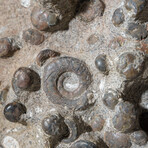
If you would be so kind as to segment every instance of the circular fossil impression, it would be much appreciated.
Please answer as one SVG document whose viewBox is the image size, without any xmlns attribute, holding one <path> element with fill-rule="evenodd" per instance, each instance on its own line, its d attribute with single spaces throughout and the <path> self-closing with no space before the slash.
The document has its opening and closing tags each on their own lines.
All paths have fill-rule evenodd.
<svg viewBox="0 0 148 148">
<path fill-rule="evenodd" d="M 85 94 L 81 97 L 81 93 L 83 95 L 83 93 L 89 86 L 91 82 L 91 75 L 89 71 L 84 62 L 72 57 L 61 57 L 46 65 L 44 69 L 44 90 L 49 99 L 54 103 L 68 106 L 70 108 L 76 108 L 82 105 L 88 104 L 87 103 L 87 98 Z"/>
</svg>

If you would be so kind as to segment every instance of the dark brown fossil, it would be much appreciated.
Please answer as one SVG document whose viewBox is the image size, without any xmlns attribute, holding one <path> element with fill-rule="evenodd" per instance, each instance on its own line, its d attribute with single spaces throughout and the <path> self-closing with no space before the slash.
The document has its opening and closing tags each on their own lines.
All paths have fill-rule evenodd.
<svg viewBox="0 0 148 148">
<path fill-rule="evenodd" d="M 40 89 L 40 82 L 41 84 L 40 76 L 33 70 L 29 68 L 25 67 L 20 67 L 14 74 L 12 80 L 12 86 L 14 91 L 17 95 L 21 95 L 21 92 L 24 91 L 36 91 Z"/>
<path fill-rule="evenodd" d="M 80 16 L 81 20 L 85 22 L 89 22 L 93 20 L 98 16 L 102 16 L 103 15 L 104 7 L 105 7 L 103 3 L 101 2 L 103 1 L 97 0 L 89 0 L 91 1 L 86 1 L 82 3 L 82 5 L 80 9 Z"/>
<path fill-rule="evenodd" d="M 34 27 L 35 27 L 39 30 L 44 31 L 42 30 L 47 30 L 50 26 L 51 25 L 55 25 L 57 20 L 55 14 L 50 12 L 43 8 L 38 7 L 34 7 L 31 14 L 31 21 Z"/>
<path fill-rule="evenodd" d="M 103 102 L 108 108 L 113 110 L 115 106 L 118 102 L 118 94 L 114 91 L 110 89 L 111 90 L 106 91 L 102 99 L 103 99 Z"/>
<path fill-rule="evenodd" d="M 127 79 L 129 79 L 130 80 L 135 78 L 142 72 L 143 68 L 143 62 L 142 58 L 140 61 L 140 58 L 132 53 L 126 52 L 128 53 L 123 53 L 122 56 L 121 54 L 117 63 L 117 70 L 121 75 Z"/>
<path fill-rule="evenodd" d="M 136 131 L 132 133 L 130 137 L 132 141 L 136 144 L 142 146 L 140 145 L 145 145 L 146 144 L 148 139 L 147 135 L 144 131 L 140 130 L 138 131 Z"/>
<path fill-rule="evenodd" d="M 68 0 L 70 1 L 62 0 L 53 0 L 47 1 L 43 0 L 39 0 L 39 1 L 42 6 L 42 8 L 36 7 L 32 12 L 31 18 L 32 22 L 33 25 L 40 30 L 45 30 L 50 32 L 54 32 L 60 30 L 64 30 L 68 29 L 69 25 L 69 23 L 74 17 L 76 13 L 76 8 L 78 1 L 79 0 Z M 36 17 L 39 16 L 41 17 Z"/>
<path fill-rule="evenodd" d="M 41 66 L 45 63 L 47 59 L 52 58 L 58 56 L 60 56 L 60 53 L 49 49 L 44 49 L 46 50 L 42 50 L 37 56 L 36 61 L 39 66 Z"/>
<path fill-rule="evenodd" d="M 106 55 L 100 54 L 96 57 L 95 62 L 95 64 L 97 69 L 105 74 L 108 74 L 108 70 L 106 58 Z"/>
<path fill-rule="evenodd" d="M 14 38 L 4 37 L 6 38 L 1 38 L 0 41 L 0 58 L 7 58 L 13 56 L 13 55 L 16 51 L 20 49 L 20 48 L 17 42 L 16 43 L 16 39 Z"/>
<path fill-rule="evenodd" d="M 12 51 L 13 50 L 11 41 L 7 38 L 1 38 L 0 41 L 0 57 L 6 57 L 10 55 Z"/>
<path fill-rule="evenodd" d="M 137 115 L 136 110 L 133 104 L 130 103 L 126 101 L 127 102 L 121 102 L 116 106 L 115 111 L 116 112 L 112 119 L 112 121 L 114 128 L 115 128 L 120 131 L 125 132 L 133 130 L 135 128 L 137 120 Z"/>
<path fill-rule="evenodd" d="M 41 44 L 44 40 L 44 35 L 38 31 L 34 29 L 28 29 L 24 31 L 23 34 L 23 39 L 27 42 L 28 42 L 33 45 L 37 45 Z"/>
<path fill-rule="evenodd" d="M 124 16 L 123 9 L 121 8 L 119 8 L 115 10 L 112 18 L 112 21 L 115 26 L 117 26 L 121 25 L 124 21 Z"/>
<path fill-rule="evenodd" d="M 92 142 L 85 140 L 80 140 L 78 141 L 73 144 L 72 145 L 70 148 L 97 148 L 97 146 Z"/>
<path fill-rule="evenodd" d="M 68 135 L 69 134 L 68 129 L 68 128 L 64 122 L 64 119 L 60 116 L 56 115 L 52 115 L 49 117 L 47 117 L 43 119 L 42 124 L 42 128 L 45 133 L 49 135 L 53 136 L 59 140 L 62 138 L 62 139 Z"/>
<path fill-rule="evenodd" d="M 13 102 L 8 104 L 7 104 L 4 109 L 4 112 L 5 118 L 11 122 L 18 122 L 20 120 L 20 116 L 23 114 L 25 114 L 27 110 L 25 106 L 23 104 L 15 102 Z"/>
<path fill-rule="evenodd" d="M 78 59 L 71 57 L 61 57 L 47 64 L 44 69 L 44 75 L 43 79 L 44 90 L 46 94 L 51 101 L 56 104 L 59 104 L 65 106 L 65 105 L 69 107 L 70 108 L 76 108 L 83 105 L 82 104 L 86 105 L 87 97 L 84 97 L 85 95 L 84 91 L 85 92 L 91 83 L 92 77 L 91 79 L 91 75 L 85 63 L 82 61 Z M 82 93 L 82 97 L 81 95 Z"/>
<path fill-rule="evenodd" d="M 104 139 L 107 145 L 111 148 L 120 148 L 118 147 L 122 148 L 120 147 L 126 148 L 130 148 L 132 144 L 128 135 L 121 133 L 110 132 L 106 132 L 104 135 Z"/>
</svg>

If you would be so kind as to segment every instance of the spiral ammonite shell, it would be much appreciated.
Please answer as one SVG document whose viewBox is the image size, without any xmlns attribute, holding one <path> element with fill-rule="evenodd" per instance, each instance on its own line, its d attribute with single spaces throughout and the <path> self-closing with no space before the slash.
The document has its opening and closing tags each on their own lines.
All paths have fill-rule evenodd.
<svg viewBox="0 0 148 148">
<path fill-rule="evenodd" d="M 44 80 L 43 82 L 44 90 L 50 101 L 55 104 L 59 104 L 65 106 L 65 105 L 69 107 L 70 108 L 77 108 L 78 106 L 82 106 L 82 104 L 86 104 L 87 98 L 84 92 L 85 92 L 91 83 L 91 75 L 85 63 L 82 61 L 78 59 L 71 57 L 62 57 L 57 59 L 52 62 L 47 64 L 44 69 Z M 66 81 L 69 81 L 70 79 L 70 83 L 74 80 L 74 84 L 72 84 L 72 85 L 67 83 Z M 83 95 L 85 96 L 81 96 L 81 94 Z M 70 78 L 73 78 L 73 80 L 72 79 Z"/>
</svg>

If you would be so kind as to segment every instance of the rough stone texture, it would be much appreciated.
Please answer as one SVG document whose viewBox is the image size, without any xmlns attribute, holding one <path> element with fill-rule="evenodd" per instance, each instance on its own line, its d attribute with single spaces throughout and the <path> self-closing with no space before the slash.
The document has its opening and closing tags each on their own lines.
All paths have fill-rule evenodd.
<svg viewBox="0 0 148 148">
<path fill-rule="evenodd" d="M 33 27 L 30 18 L 31 12 L 34 6 L 40 5 L 38 0 L 31 0 L 30 4 L 27 8 L 21 5 L 21 2 L 17 0 L 0 0 L 0 37 L 13 37 L 16 39 L 16 43 L 21 47 L 20 50 L 16 51 L 13 56 L 5 59 L 0 59 L 0 89 L 2 92 L 5 88 L 9 88 L 7 95 L 0 95 L 0 119 L 0 144 L 7 148 L 15 147 L 24 148 L 46 148 L 50 147 L 51 138 L 44 134 L 41 125 L 42 120 L 51 112 L 56 110 L 58 112 L 65 118 L 75 115 L 80 116 L 86 124 L 90 125 L 93 118 L 96 113 L 100 115 L 105 121 L 104 128 L 100 131 L 94 132 L 91 130 L 83 130 L 77 139 L 77 140 L 85 140 L 90 141 L 95 144 L 99 143 L 98 139 L 102 139 L 108 144 L 109 141 L 104 139 L 105 133 L 114 130 L 111 119 L 115 113 L 115 110 L 112 111 L 103 105 L 102 97 L 108 89 L 118 90 L 123 95 L 118 101 L 126 100 L 136 104 L 139 110 L 138 101 L 142 94 L 144 89 L 148 88 L 148 70 L 144 71 L 143 75 L 130 82 L 128 81 L 118 73 L 116 69 L 119 56 L 126 52 L 133 52 L 143 59 L 143 50 L 139 46 L 140 42 L 128 35 L 126 32 L 129 22 L 133 21 L 132 12 L 126 9 L 123 0 L 102 0 L 105 6 L 104 13 L 95 17 L 93 21 L 87 22 L 82 21 L 79 13 L 70 21 L 68 30 L 60 31 L 54 33 L 44 32 L 45 40 L 42 44 L 38 46 L 26 44 L 22 38 L 23 31 Z M 43 82 L 41 83 L 41 87 L 38 91 L 29 93 L 24 91 L 22 97 L 16 95 L 12 88 L 11 82 L 15 71 L 21 67 L 29 67 L 39 74 L 39 75 L 43 81 L 43 70 L 46 64 L 53 61 L 53 58 L 48 59 L 42 67 L 36 65 L 36 58 L 40 51 L 48 48 L 55 51 L 61 53 L 61 57 L 67 56 L 79 59 L 85 62 L 91 74 L 93 80 L 88 90 L 90 95 L 88 100 L 93 103 L 84 110 L 83 111 L 69 110 L 65 107 L 53 104 L 47 97 L 43 90 Z M 12 123 L 5 119 L 3 112 L 5 106 L 9 103 L 16 100 L 18 100 L 27 107 L 27 114 L 22 117 L 27 120 L 27 126 L 17 123 Z M 94 62 L 98 54 L 103 54 L 107 55 L 108 65 L 109 71 L 110 69 L 109 75 L 105 76 L 96 69 Z M 115 27 L 112 22 L 112 18 L 114 11 L 119 8 L 122 8 L 125 15 L 125 21 L 119 27 Z M 133 143 L 131 144 L 128 137 L 130 133 L 125 133 L 123 137 L 125 138 L 124 144 L 126 144 L 132 148 L 140 148 Z M 74 143 L 66 144 L 61 142 L 56 146 L 59 148 L 68 148 Z M 114 138 L 112 143 L 120 143 L 116 137 Z M 147 148 L 148 144 L 141 147 L 143 148 Z M 11 143 L 7 142 L 11 139 Z M 105 148 L 104 144 L 101 148 Z M 139 47 L 137 51 L 137 46 Z"/>
</svg>

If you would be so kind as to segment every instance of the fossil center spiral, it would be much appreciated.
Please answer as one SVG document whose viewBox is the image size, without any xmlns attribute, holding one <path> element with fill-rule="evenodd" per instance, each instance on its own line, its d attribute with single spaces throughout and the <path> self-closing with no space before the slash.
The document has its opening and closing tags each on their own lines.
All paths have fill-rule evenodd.
<svg viewBox="0 0 148 148">
<path fill-rule="evenodd" d="M 60 79 L 63 79 L 63 83 L 62 84 L 64 89 L 69 92 L 73 92 L 77 89 L 78 89 L 80 81 L 79 78 L 75 73 L 71 72 L 67 72 L 60 76 Z"/>
</svg>

